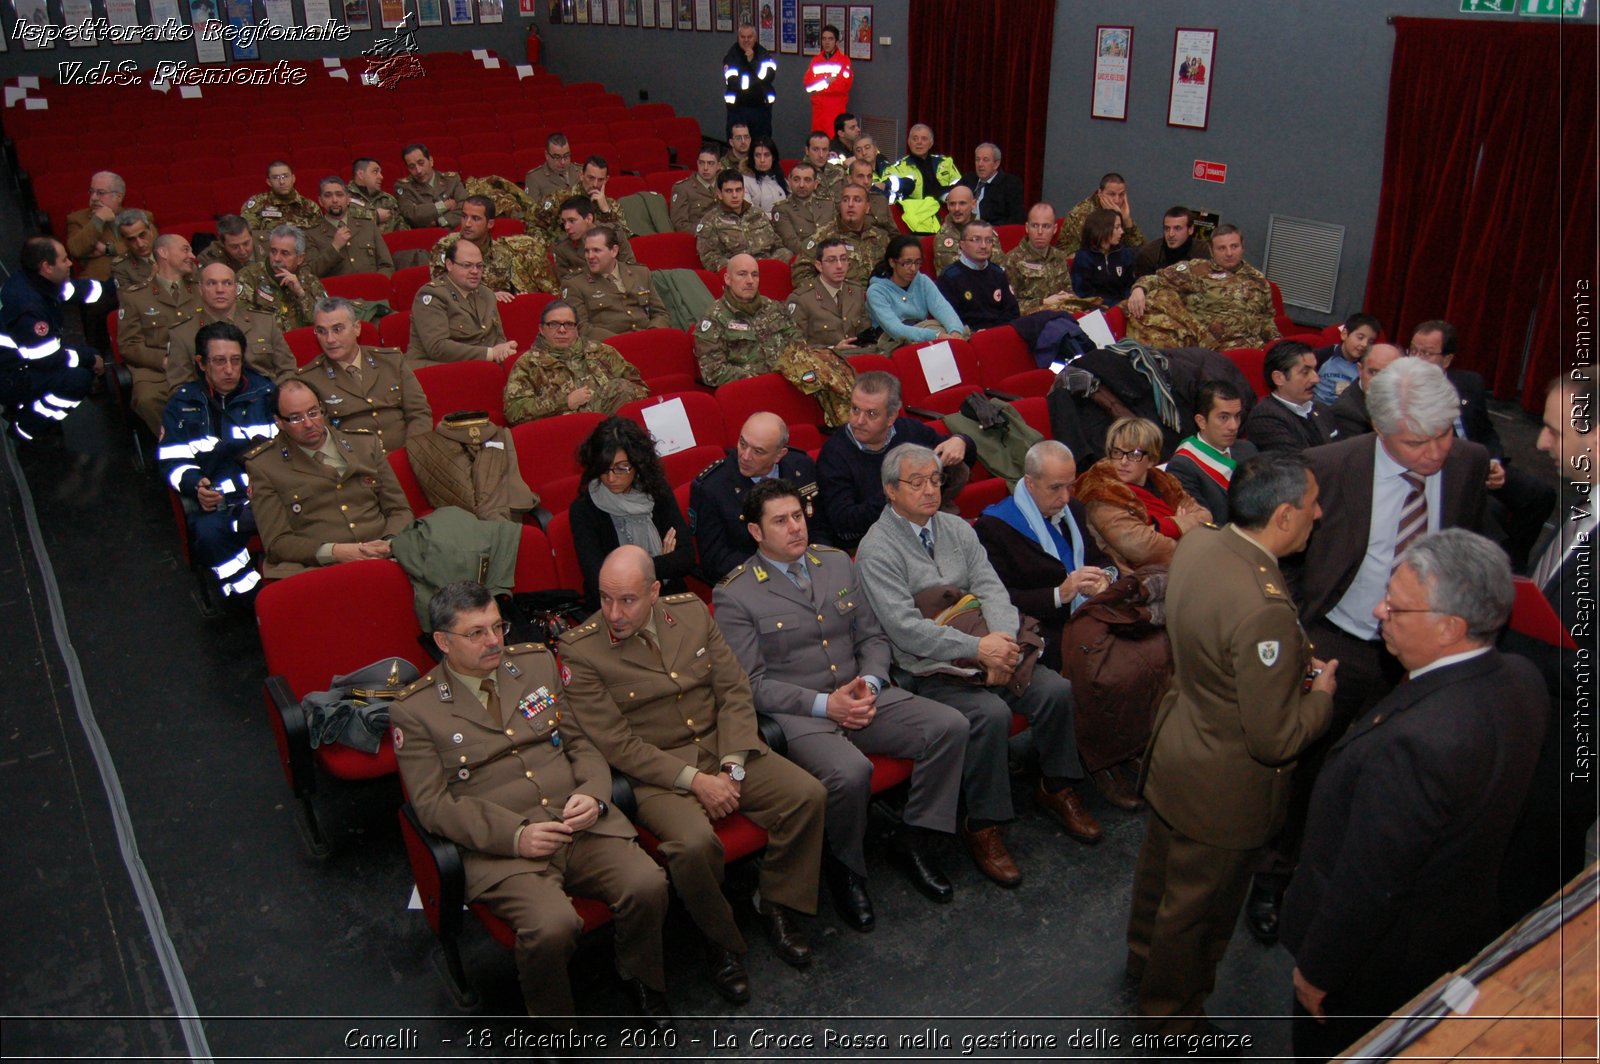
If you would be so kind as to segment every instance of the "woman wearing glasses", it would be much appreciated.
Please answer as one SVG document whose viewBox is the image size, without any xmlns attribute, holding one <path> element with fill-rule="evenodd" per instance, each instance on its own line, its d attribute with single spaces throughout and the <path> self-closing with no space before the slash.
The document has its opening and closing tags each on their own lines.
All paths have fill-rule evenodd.
<svg viewBox="0 0 1600 1064">
<path fill-rule="evenodd" d="M 1155 423 L 1145 418 L 1123 417 L 1112 423 L 1106 438 L 1106 457 L 1079 476 L 1071 493 L 1085 504 L 1090 531 L 1125 574 L 1145 565 L 1169 563 L 1178 540 L 1190 529 L 1211 522 L 1211 513 L 1187 494 L 1175 477 L 1155 467 L 1161 458 L 1162 432 Z"/>
<path fill-rule="evenodd" d="M 579 339 L 576 309 L 563 299 L 549 303 L 541 313 L 540 332 L 532 348 L 514 362 L 503 393 L 506 422 L 510 425 L 571 412 L 613 413 L 624 404 L 649 395 L 638 369 L 607 344 Z"/>
<path fill-rule="evenodd" d="M 613 416 L 600 423 L 579 446 L 577 456 L 583 470 L 583 483 L 568 513 L 584 584 L 583 591 L 590 609 L 599 609 L 598 575 L 602 564 L 611 551 L 623 544 L 639 545 L 653 557 L 664 595 L 687 590 L 684 579 L 695 566 L 694 543 L 648 434 L 636 422 Z"/>
<path fill-rule="evenodd" d="M 967 332 L 959 316 L 931 279 L 921 272 L 923 252 L 919 237 L 901 234 L 890 239 L 884 259 L 874 271 L 867 292 L 868 309 L 874 325 L 887 335 L 904 344 L 966 337 Z"/>
</svg>

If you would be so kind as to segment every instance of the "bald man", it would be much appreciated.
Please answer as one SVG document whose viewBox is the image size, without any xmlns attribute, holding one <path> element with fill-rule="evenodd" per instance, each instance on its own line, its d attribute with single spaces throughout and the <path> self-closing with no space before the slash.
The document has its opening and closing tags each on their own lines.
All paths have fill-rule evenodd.
<svg viewBox="0 0 1600 1064">
<path fill-rule="evenodd" d="M 150 280 L 119 291 L 118 346 L 122 361 L 129 365 L 132 378 L 131 407 L 155 437 L 160 435 L 162 415 L 170 392 L 166 371 L 169 333 L 177 326 L 204 312 L 204 305 L 189 282 L 197 260 L 188 240 L 174 233 L 157 237 L 153 246 L 154 266 Z"/>
<path fill-rule="evenodd" d="M 757 484 L 770 479 L 785 479 L 795 485 L 801 494 L 813 543 L 832 544 L 831 533 L 817 501 L 819 485 L 815 462 L 803 451 L 789 449 L 788 425 L 774 413 L 759 412 L 750 416 L 741 428 L 737 446 L 704 469 L 691 485 L 688 525 L 696 540 L 702 571 L 708 583 L 716 584 L 755 551 L 756 545 L 742 516 L 745 495 Z"/>
</svg>

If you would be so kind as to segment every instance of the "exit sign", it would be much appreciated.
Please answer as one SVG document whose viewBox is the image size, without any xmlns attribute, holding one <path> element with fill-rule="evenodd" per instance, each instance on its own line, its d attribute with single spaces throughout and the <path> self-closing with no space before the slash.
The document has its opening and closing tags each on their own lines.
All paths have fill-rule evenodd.
<svg viewBox="0 0 1600 1064">
<path fill-rule="evenodd" d="M 1483 13 L 1514 14 L 1517 8 L 1517 0 L 1460 0 L 1460 12 L 1465 13 Z"/>
<path fill-rule="evenodd" d="M 1585 7 L 1585 0 L 1521 0 L 1520 13 L 1527 17 L 1582 18 Z"/>
</svg>

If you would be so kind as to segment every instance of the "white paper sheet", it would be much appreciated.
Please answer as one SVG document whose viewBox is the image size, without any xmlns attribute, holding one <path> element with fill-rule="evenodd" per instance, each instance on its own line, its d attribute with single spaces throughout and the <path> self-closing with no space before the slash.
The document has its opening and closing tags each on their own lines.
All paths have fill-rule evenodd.
<svg viewBox="0 0 1600 1064">
<path fill-rule="evenodd" d="M 1115 343 L 1116 339 L 1106 320 L 1104 313 L 1099 310 L 1095 310 L 1077 319 L 1077 323 L 1095 344 L 1100 347 L 1108 347 Z"/>
<path fill-rule="evenodd" d="M 666 402 L 644 407 L 642 411 L 646 429 L 654 439 L 658 456 L 665 456 L 691 448 L 697 444 L 682 398 L 674 398 Z"/>
<path fill-rule="evenodd" d="M 941 341 L 919 349 L 918 354 L 928 391 L 932 393 L 960 384 L 961 379 L 952 348 L 948 341 Z"/>
</svg>

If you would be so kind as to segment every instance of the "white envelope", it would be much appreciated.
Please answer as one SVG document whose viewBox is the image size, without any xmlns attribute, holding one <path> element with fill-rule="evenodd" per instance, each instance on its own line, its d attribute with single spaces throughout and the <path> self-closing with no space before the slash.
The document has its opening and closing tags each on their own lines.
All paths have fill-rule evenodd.
<svg viewBox="0 0 1600 1064">
<path fill-rule="evenodd" d="M 1110 328 L 1102 311 L 1096 309 L 1076 320 L 1079 326 L 1098 347 L 1108 347 L 1115 343 L 1116 339 Z"/>
<path fill-rule="evenodd" d="M 682 398 L 674 398 L 665 402 L 641 408 L 646 428 L 655 441 L 657 454 L 662 457 L 694 447 L 696 442 Z"/>
<path fill-rule="evenodd" d="M 961 383 L 960 373 L 949 341 L 940 341 L 917 350 L 927 387 L 930 393 L 937 392 Z"/>
</svg>

